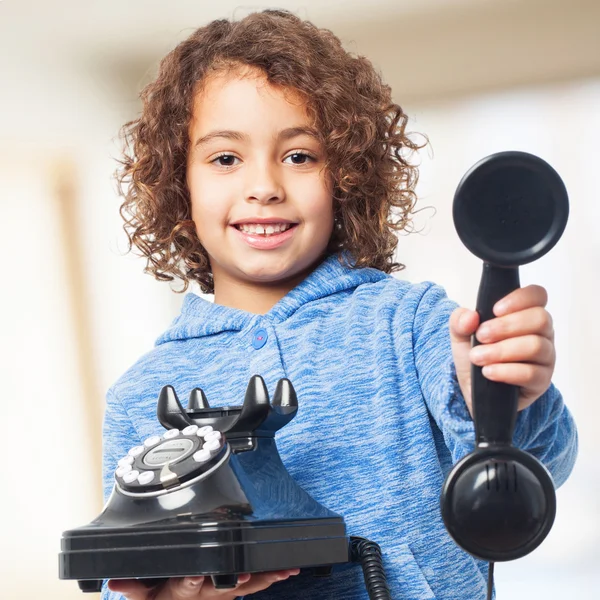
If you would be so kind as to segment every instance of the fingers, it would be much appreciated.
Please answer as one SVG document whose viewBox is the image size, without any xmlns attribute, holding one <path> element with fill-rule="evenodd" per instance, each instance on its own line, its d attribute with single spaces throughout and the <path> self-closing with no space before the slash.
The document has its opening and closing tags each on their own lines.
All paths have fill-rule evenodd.
<svg viewBox="0 0 600 600">
<path fill-rule="evenodd" d="M 554 333 L 552 317 L 545 308 L 548 298 L 546 290 L 538 284 L 516 289 L 496 303 L 493 308 L 495 317 L 479 325 L 466 309 L 456 310 L 451 317 L 450 333 L 453 344 L 453 355 L 459 376 L 459 360 L 464 350 L 469 328 L 476 324 L 475 337 L 481 344 L 467 350 L 470 372 L 470 363 L 482 367 L 482 374 L 488 379 L 519 387 L 519 410 L 526 408 L 544 393 L 550 385 L 556 359 L 554 344 Z M 464 322 L 461 316 L 469 321 Z"/>
<path fill-rule="evenodd" d="M 299 568 L 255 574 L 239 574 L 238 579 L 238 585 L 232 589 L 215 589 L 211 581 L 201 577 L 171 578 L 163 585 L 150 589 L 137 579 L 109 580 L 108 586 L 111 591 L 119 592 L 128 600 L 193 600 L 232 599 L 237 597 L 255 593 L 265 589 L 276 583 L 299 573 Z"/>
<path fill-rule="evenodd" d="M 516 289 L 496 303 L 493 308 L 494 315 L 498 317 L 510 313 L 519 311 L 538 306 L 545 307 L 548 301 L 548 295 L 546 289 L 538 285 L 530 285 L 525 287 Z"/>
<path fill-rule="evenodd" d="M 501 363 L 483 367 L 482 372 L 485 377 L 493 381 L 498 381 L 519 387 L 520 389 L 518 405 L 518 410 L 522 410 L 531 404 L 543 394 L 547 390 L 550 385 L 552 373 L 552 368 L 538 365 L 515 363 Z"/>
<path fill-rule="evenodd" d="M 550 340 L 554 340 L 554 334 L 553 321 L 549 312 L 541 306 L 537 306 L 503 316 L 492 319 L 481 324 L 476 333 L 477 340 L 482 343 L 491 343 L 508 338 L 533 334 L 542 336 Z"/>
<path fill-rule="evenodd" d="M 551 375 L 551 368 L 546 366 L 517 363 L 497 363 L 499 364 L 490 365 L 483 367 L 482 372 L 488 379 L 500 381 L 512 385 L 527 389 L 539 391 L 539 396 L 548 388 Z"/>
<path fill-rule="evenodd" d="M 200 592 L 203 587 L 205 582 L 205 578 L 201 576 L 199 577 L 195 577 L 173 578 L 169 580 L 163 591 L 156 596 L 156 600 L 161 600 L 164 596 L 164 600 L 181 600 L 198 599 Z"/>
<path fill-rule="evenodd" d="M 149 592 L 149 589 L 137 579 L 121 579 L 117 580 L 108 580 L 108 587 L 111 591 L 118 592 L 128 600 L 147 600 Z"/>
<path fill-rule="evenodd" d="M 291 576 L 297 575 L 300 571 L 299 569 L 291 569 L 287 570 L 253 574 L 250 581 L 236 588 L 236 594 L 241 595 L 249 595 L 265 589 L 277 582 L 287 579 Z"/>
<path fill-rule="evenodd" d="M 108 586 L 111 591 L 119 592 L 128 600 L 185 600 L 196 599 L 203 586 L 204 581 L 204 577 L 187 577 L 183 578 L 172 578 L 165 581 L 164 584 L 149 589 L 142 581 L 135 579 L 109 580 Z"/>
<path fill-rule="evenodd" d="M 541 336 L 535 335 L 527 335 L 503 340 L 497 343 L 474 346 L 470 351 L 469 358 L 475 365 L 482 366 L 500 363 L 523 362 L 546 366 L 553 366 L 555 361 L 555 350 L 553 342 Z"/>
</svg>

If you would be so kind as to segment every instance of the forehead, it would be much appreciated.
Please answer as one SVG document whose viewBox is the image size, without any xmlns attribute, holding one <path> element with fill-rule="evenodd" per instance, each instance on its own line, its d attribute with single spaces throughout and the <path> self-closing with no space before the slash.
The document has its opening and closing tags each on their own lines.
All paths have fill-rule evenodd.
<svg viewBox="0 0 600 600">
<path fill-rule="evenodd" d="M 195 129 L 219 126 L 235 127 L 236 122 L 242 125 L 256 124 L 259 119 L 262 127 L 277 126 L 283 123 L 297 125 L 310 123 L 309 106 L 305 96 L 295 88 L 271 84 L 261 70 L 249 66 L 215 72 L 204 78 L 201 86 L 194 96 L 192 121 L 190 125 Z"/>
</svg>

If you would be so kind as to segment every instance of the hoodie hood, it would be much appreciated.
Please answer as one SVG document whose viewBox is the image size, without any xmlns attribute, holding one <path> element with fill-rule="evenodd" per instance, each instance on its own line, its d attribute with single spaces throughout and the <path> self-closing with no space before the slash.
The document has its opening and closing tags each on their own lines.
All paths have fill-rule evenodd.
<svg viewBox="0 0 600 600">
<path fill-rule="evenodd" d="M 186 294 L 183 301 L 181 313 L 170 326 L 155 342 L 156 346 L 172 341 L 201 337 L 227 331 L 240 331 L 258 317 L 274 324 L 280 323 L 287 319 L 299 308 L 313 301 L 342 292 L 352 290 L 363 284 L 376 282 L 390 276 L 381 271 L 373 268 L 363 268 L 355 269 L 340 263 L 340 254 L 335 254 L 327 258 L 298 285 L 289 292 L 264 315 L 260 315 L 233 308 L 215 304 L 193 293 Z"/>
</svg>

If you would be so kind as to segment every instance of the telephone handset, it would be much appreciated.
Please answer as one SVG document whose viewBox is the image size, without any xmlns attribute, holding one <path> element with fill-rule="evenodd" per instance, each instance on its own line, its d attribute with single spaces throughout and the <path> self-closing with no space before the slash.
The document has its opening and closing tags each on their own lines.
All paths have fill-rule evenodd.
<svg viewBox="0 0 600 600">
<path fill-rule="evenodd" d="M 519 391 L 516 386 L 490 380 L 483 376 L 481 367 L 472 365 L 472 402 L 475 430 L 475 448 L 455 465 L 445 480 L 440 500 L 442 518 L 448 531 L 457 544 L 473 556 L 490 562 L 488 580 L 488 598 L 492 598 L 493 562 L 514 560 L 525 556 L 541 544 L 553 526 L 556 510 L 554 483 L 546 467 L 533 456 L 512 445 L 517 413 Z M 476 307 L 482 322 L 493 318 L 495 303 L 520 287 L 519 266 L 538 259 L 551 250 L 563 234 L 568 219 L 569 203 L 565 185 L 556 171 L 539 157 L 525 152 L 511 151 L 494 154 L 481 160 L 469 170 L 458 185 L 453 204 L 453 216 L 457 233 L 466 247 L 484 262 Z M 473 345 L 480 343 L 473 335 Z"/>
<path fill-rule="evenodd" d="M 153 435 L 118 460 L 113 491 L 101 514 L 87 526 L 64 532 L 59 559 L 60 579 L 77 579 L 83 592 L 99 592 L 104 579 L 137 578 L 152 585 L 165 578 L 199 575 L 210 575 L 216 588 L 234 588 L 239 573 L 253 573 L 294 568 L 309 569 L 317 576 L 328 576 L 334 567 L 354 562 L 362 563 L 369 598 L 380 600 L 390 600 L 379 545 L 363 538 L 348 536 L 343 518 L 315 501 L 289 475 L 279 456 L 274 439 L 274 433 L 294 418 L 299 407 L 292 383 L 285 378 L 279 381 L 271 404 L 264 380 L 256 374 L 250 380 L 242 406 L 211 408 L 203 392 L 198 387 L 192 391 L 187 408 L 183 408 L 172 386 L 163 386 L 158 398 L 157 417 L 166 430 L 162 435 Z"/>
</svg>

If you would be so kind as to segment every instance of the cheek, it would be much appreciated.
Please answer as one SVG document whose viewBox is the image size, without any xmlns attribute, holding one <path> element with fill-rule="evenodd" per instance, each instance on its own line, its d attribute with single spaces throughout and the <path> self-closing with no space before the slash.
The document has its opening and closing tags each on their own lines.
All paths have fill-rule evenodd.
<svg viewBox="0 0 600 600">
<path fill-rule="evenodd" d="M 198 237 L 203 244 L 217 238 L 222 232 L 222 226 L 225 222 L 224 215 L 219 211 L 215 210 L 215 206 L 208 203 L 196 203 L 192 202 L 192 218 L 195 224 Z"/>
<path fill-rule="evenodd" d="M 314 180 L 305 182 L 306 186 L 302 194 L 303 202 L 303 212 L 307 218 L 317 221 L 316 226 L 327 227 L 329 222 L 333 222 L 333 204 L 332 191 L 321 177 L 317 177 Z"/>
<path fill-rule="evenodd" d="M 188 181 L 188 188 L 190 193 L 192 218 L 196 224 L 197 230 L 200 236 L 200 232 L 209 233 L 215 230 L 215 224 L 226 222 L 227 214 L 227 203 L 223 193 L 224 191 L 223 186 L 207 178 L 196 177 L 191 177 Z"/>
<path fill-rule="evenodd" d="M 310 200 L 305 204 L 304 211 L 305 217 L 313 222 L 314 226 L 320 230 L 330 230 L 333 223 L 333 202 L 331 194 L 326 190 L 320 189 L 317 194 L 313 194 Z"/>
</svg>

